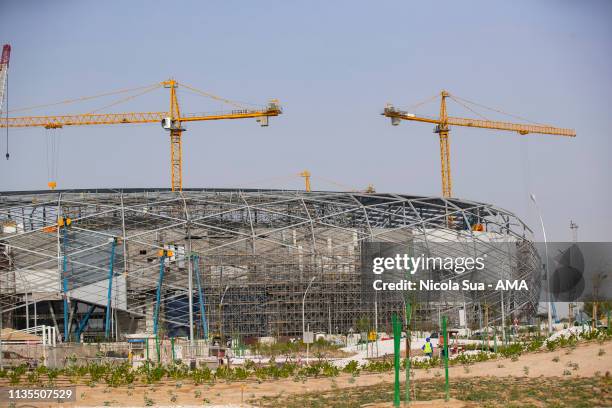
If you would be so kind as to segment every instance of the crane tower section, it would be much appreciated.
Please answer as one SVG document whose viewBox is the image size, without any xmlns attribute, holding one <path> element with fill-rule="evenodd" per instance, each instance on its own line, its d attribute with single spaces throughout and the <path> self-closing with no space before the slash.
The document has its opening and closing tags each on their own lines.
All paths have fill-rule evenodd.
<svg viewBox="0 0 612 408">
<path fill-rule="evenodd" d="M 3 46 L 2 54 L 0 58 L 0 112 L 2 112 L 5 95 L 6 84 L 10 57 L 11 47 L 8 43 Z"/>
</svg>

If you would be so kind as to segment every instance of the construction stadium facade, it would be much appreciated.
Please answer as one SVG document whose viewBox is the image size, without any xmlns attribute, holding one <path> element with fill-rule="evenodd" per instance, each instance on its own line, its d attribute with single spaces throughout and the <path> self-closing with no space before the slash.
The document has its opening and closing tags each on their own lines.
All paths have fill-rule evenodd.
<svg viewBox="0 0 612 408">
<path fill-rule="evenodd" d="M 4 326 L 22 328 L 38 324 L 53 325 L 71 340 L 109 335 L 120 340 L 124 334 L 159 331 L 168 336 L 188 335 L 190 323 L 196 337 L 221 333 L 248 337 L 301 335 L 305 321 L 314 332 L 341 333 L 364 330 L 364 324 L 382 331 L 389 330 L 392 312 L 403 313 L 405 299 L 401 293 L 372 299 L 362 287 L 361 248 L 369 242 L 429 245 L 472 254 L 476 243 L 487 249 L 491 274 L 528 281 L 534 288 L 540 286 L 540 263 L 529 228 L 512 213 L 488 204 L 459 199 L 371 193 L 264 190 L 187 189 L 179 193 L 161 189 L 131 190 L 0 192 L 0 309 Z M 452 326 L 482 327 L 484 304 L 489 322 L 534 316 L 538 305 L 537 291 L 506 293 L 505 298 L 494 291 L 452 293 L 415 304 L 414 327 L 427 330 L 436 328 L 440 314 L 449 315 Z"/>
</svg>

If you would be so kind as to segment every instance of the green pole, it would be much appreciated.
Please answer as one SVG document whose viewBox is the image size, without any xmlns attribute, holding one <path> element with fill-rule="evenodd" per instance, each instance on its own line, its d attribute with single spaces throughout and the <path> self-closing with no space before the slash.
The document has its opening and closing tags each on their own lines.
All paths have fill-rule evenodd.
<svg viewBox="0 0 612 408">
<path fill-rule="evenodd" d="M 448 352 L 448 347 L 447 324 L 447 317 L 443 315 L 442 320 L 443 342 L 444 352 L 445 378 L 445 400 L 448 401 L 449 399 L 449 378 L 448 361 L 449 357 Z"/>
<path fill-rule="evenodd" d="M 497 354 L 497 328 L 495 325 L 494 330 L 494 353 Z"/>
<path fill-rule="evenodd" d="M 149 339 L 147 336 L 146 340 L 147 346 L 147 371 L 149 368 Z"/>
<path fill-rule="evenodd" d="M 607 333 L 608 335 L 612 334 L 612 328 L 610 326 L 611 316 L 611 312 L 612 311 L 608 310 L 607 315 Z"/>
<path fill-rule="evenodd" d="M 157 334 L 155 338 L 156 346 L 157 357 L 157 361 L 159 364 L 161 360 L 160 349 L 159 340 Z"/>
<path fill-rule="evenodd" d="M 405 405 L 409 404 L 410 400 L 410 363 L 411 365 L 410 358 L 411 334 L 410 330 L 411 318 L 411 305 L 408 301 L 406 304 L 406 351 L 405 366 L 406 370 L 405 379 Z"/>
<path fill-rule="evenodd" d="M 394 406 L 399 408 L 400 404 L 400 382 L 399 378 L 400 364 L 400 352 L 401 330 L 401 326 L 398 320 L 397 314 L 395 312 L 392 316 L 393 331 L 394 339 L 394 367 L 395 371 L 394 386 Z"/>
<path fill-rule="evenodd" d="M 171 343 L 172 359 L 173 364 L 175 360 L 176 360 L 174 344 L 174 337 L 172 337 L 171 339 Z"/>
</svg>

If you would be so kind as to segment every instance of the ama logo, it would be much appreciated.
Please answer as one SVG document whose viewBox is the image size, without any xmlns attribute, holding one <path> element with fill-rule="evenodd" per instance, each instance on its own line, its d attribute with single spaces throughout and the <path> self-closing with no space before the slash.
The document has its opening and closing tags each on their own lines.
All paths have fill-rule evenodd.
<svg viewBox="0 0 612 408">
<path fill-rule="evenodd" d="M 552 274 L 550 287 L 551 293 L 555 301 L 567 302 L 571 302 L 576 300 L 583 294 L 585 287 L 584 273 L 585 263 L 583 254 L 578 245 L 572 244 L 570 247 L 560 253 L 556 260 L 557 266 Z"/>
</svg>

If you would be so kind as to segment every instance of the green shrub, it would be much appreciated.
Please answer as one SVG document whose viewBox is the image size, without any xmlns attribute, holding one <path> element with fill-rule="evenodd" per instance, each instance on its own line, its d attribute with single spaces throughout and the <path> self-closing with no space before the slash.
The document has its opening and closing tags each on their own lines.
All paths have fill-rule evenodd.
<svg viewBox="0 0 612 408">
<path fill-rule="evenodd" d="M 213 376 L 212 371 L 207 367 L 205 367 L 201 369 L 196 369 L 191 371 L 191 377 L 195 384 L 199 385 L 205 382 L 209 382 L 213 380 Z"/>
<path fill-rule="evenodd" d="M 518 356 L 522 354 L 523 350 L 523 345 L 520 343 L 514 343 L 507 346 L 502 346 L 498 348 L 498 353 L 502 356 L 506 358 L 514 356 Z"/>
<path fill-rule="evenodd" d="M 385 359 L 377 361 L 371 361 L 367 363 L 367 364 L 363 366 L 363 370 L 370 372 L 385 372 L 389 371 L 394 368 L 393 367 L 393 361 L 390 359 L 385 358 Z"/>
<path fill-rule="evenodd" d="M 346 373 L 352 374 L 354 375 L 359 373 L 360 371 L 359 363 L 355 360 L 351 360 L 350 362 L 346 364 L 342 371 Z"/>
</svg>

